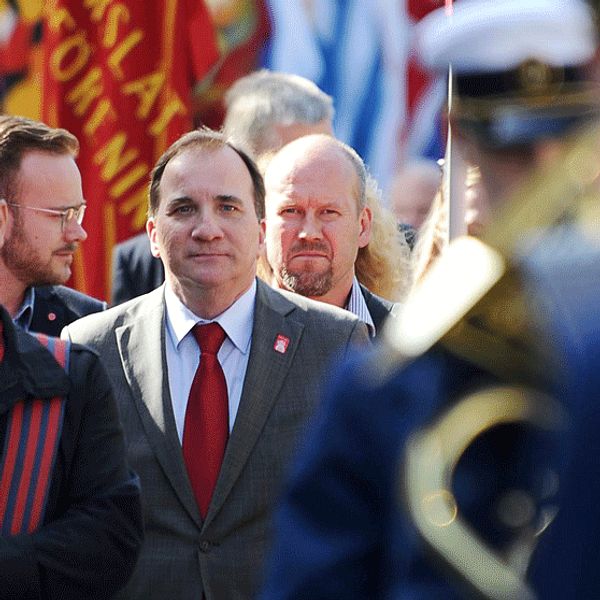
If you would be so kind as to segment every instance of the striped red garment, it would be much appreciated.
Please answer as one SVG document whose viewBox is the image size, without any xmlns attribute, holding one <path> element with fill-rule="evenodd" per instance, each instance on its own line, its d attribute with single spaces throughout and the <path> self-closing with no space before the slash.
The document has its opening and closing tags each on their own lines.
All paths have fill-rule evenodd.
<svg viewBox="0 0 600 600">
<path fill-rule="evenodd" d="M 43 520 L 50 483 L 61 435 L 65 403 L 65 399 L 59 396 L 49 399 L 28 399 L 17 402 L 9 412 L 0 469 L 0 535 L 6 536 L 32 532 L 39 528 Z M 69 343 L 58 339 L 38 334 L 38 340 L 51 351 L 59 364 L 68 371 Z"/>
</svg>

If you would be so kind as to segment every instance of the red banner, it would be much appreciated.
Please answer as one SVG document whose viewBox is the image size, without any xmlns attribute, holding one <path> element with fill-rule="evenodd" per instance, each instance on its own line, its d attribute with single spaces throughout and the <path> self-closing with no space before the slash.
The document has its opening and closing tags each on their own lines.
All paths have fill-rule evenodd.
<svg viewBox="0 0 600 600">
<path fill-rule="evenodd" d="M 217 129 L 222 125 L 225 114 L 223 99 L 226 91 L 236 80 L 260 67 L 261 54 L 270 34 L 270 23 L 269 14 L 264 0 L 207 0 L 207 5 L 210 10 L 222 54 L 220 67 L 213 77 L 203 85 L 197 86 L 193 100 L 196 121 Z"/>
<path fill-rule="evenodd" d="M 42 120 L 53 126 L 65 127 L 79 138 L 81 146 L 78 164 L 82 174 L 84 195 L 88 204 L 84 226 L 89 235 L 75 263 L 73 286 L 87 293 L 105 299 L 109 296 L 111 251 L 115 243 L 139 231 L 146 221 L 148 176 L 156 160 L 173 141 L 192 127 L 191 90 L 219 59 L 212 24 L 202 0 L 51 0 L 46 3 L 42 89 Z"/>
</svg>

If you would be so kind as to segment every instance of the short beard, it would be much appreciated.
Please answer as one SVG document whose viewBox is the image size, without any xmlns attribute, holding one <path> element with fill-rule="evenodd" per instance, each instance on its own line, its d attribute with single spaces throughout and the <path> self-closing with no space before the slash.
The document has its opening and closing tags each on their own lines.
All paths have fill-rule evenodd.
<svg viewBox="0 0 600 600">
<path fill-rule="evenodd" d="M 64 280 L 56 275 L 47 264 L 42 264 L 38 254 L 34 252 L 29 241 L 23 232 L 21 223 L 15 220 L 10 236 L 6 238 L 3 246 L 0 250 L 0 257 L 6 267 L 14 276 L 18 280 L 28 286 L 54 285 L 64 283 Z"/>
<path fill-rule="evenodd" d="M 283 264 L 280 271 L 280 278 L 286 289 L 290 290 L 305 297 L 320 297 L 325 295 L 332 289 L 333 281 L 333 274 L 330 266 L 326 271 L 321 273 L 309 272 L 289 272 Z"/>
</svg>

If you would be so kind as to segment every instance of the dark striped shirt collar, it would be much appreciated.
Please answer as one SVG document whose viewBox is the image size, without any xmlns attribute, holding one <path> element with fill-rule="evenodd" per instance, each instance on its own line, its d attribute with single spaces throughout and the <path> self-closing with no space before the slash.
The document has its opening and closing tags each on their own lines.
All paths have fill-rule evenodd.
<svg viewBox="0 0 600 600">
<path fill-rule="evenodd" d="M 354 277 L 351 292 L 347 304 L 345 308 L 354 314 L 367 325 L 370 337 L 375 337 L 376 333 L 375 325 L 366 303 L 365 299 L 363 295 L 358 281 L 356 277 Z"/>
</svg>

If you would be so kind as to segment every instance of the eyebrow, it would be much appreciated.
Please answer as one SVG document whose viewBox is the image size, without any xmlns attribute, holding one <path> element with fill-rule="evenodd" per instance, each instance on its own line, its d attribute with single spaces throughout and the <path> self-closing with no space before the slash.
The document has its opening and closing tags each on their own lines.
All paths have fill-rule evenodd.
<svg viewBox="0 0 600 600">
<path fill-rule="evenodd" d="M 180 204 L 188 203 L 189 202 L 193 202 L 192 198 L 188 196 L 181 196 L 169 199 L 165 202 L 167 207 L 176 206 Z"/>
<path fill-rule="evenodd" d="M 52 210 L 67 210 L 71 208 L 78 208 L 83 205 L 87 206 L 87 202 L 84 198 L 80 203 L 76 204 L 61 205 L 58 207 L 52 208 Z"/>
<path fill-rule="evenodd" d="M 214 199 L 218 202 L 223 202 L 232 203 L 240 206 L 244 205 L 241 199 L 234 195 L 224 194 L 220 194 L 214 197 Z"/>
</svg>

